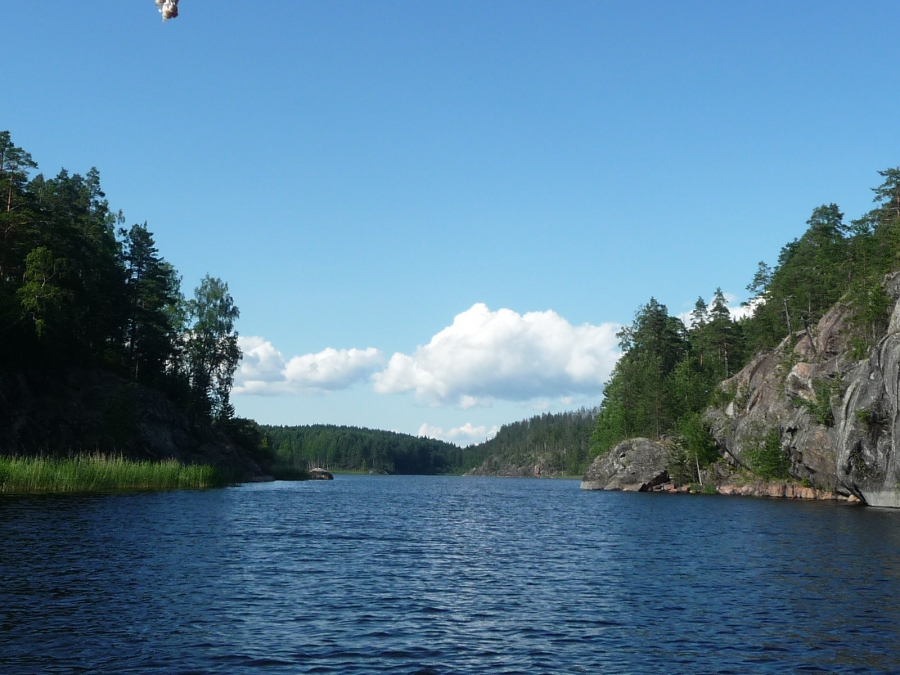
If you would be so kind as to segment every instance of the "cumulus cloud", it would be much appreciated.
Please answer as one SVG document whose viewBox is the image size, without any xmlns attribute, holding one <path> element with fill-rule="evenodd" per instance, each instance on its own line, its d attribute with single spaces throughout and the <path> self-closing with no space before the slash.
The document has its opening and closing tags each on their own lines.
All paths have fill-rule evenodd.
<svg viewBox="0 0 900 675">
<path fill-rule="evenodd" d="M 417 348 L 411 355 L 396 352 L 383 370 L 373 375 L 374 390 L 382 394 L 414 392 L 418 400 L 436 405 L 451 404 L 466 407 L 484 404 L 494 398 L 515 401 L 575 394 L 599 394 L 618 358 L 616 332 L 619 326 L 613 323 L 573 326 L 553 311 L 532 312 L 521 315 L 509 309 L 492 310 L 480 303 L 455 317 L 452 325 L 437 333 L 428 344 Z"/>
<path fill-rule="evenodd" d="M 272 395 L 310 391 L 329 391 L 349 388 L 355 383 L 368 377 L 373 372 L 384 365 L 383 354 L 375 348 L 338 350 L 329 348 L 314 354 L 296 356 L 286 361 L 282 353 L 261 336 L 239 337 L 239 345 L 243 353 L 241 364 L 235 376 L 234 393 Z"/>
<path fill-rule="evenodd" d="M 463 442 L 469 443 L 482 441 L 494 437 L 499 429 L 495 424 L 489 431 L 485 425 L 475 426 L 468 422 L 460 427 L 451 428 L 445 433 L 441 427 L 431 426 L 424 422 L 418 432 L 418 436 L 448 441 L 460 444 Z"/>
</svg>

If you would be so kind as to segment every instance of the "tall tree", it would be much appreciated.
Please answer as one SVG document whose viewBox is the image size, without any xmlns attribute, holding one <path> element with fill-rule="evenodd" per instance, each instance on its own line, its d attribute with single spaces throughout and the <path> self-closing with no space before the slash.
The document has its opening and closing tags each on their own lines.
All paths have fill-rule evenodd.
<svg viewBox="0 0 900 675">
<path fill-rule="evenodd" d="M 193 322 L 187 336 L 186 353 L 188 373 L 198 413 L 215 417 L 228 416 L 232 411 L 229 400 L 234 374 L 241 357 L 241 352 L 237 341 L 238 335 L 234 328 L 234 321 L 241 315 L 228 290 L 228 284 L 219 279 L 206 275 L 194 293 L 194 298 L 188 302 L 188 313 Z"/>
<path fill-rule="evenodd" d="M 718 367 L 715 375 L 720 379 L 730 378 L 733 373 L 735 365 L 740 362 L 740 345 L 741 341 L 740 328 L 733 320 L 725 298 L 721 288 L 717 288 L 714 295 L 709 314 L 710 318 L 709 324 L 700 331 L 704 336 L 704 341 L 714 349 Z"/>
<path fill-rule="evenodd" d="M 174 357 L 177 343 L 176 336 L 184 330 L 184 299 L 180 291 L 180 279 L 172 266 L 159 256 L 154 240 L 145 223 L 141 225 L 134 224 L 129 230 L 121 229 L 119 234 L 123 237 L 122 257 L 126 272 L 126 293 L 128 305 L 126 327 L 126 358 L 133 378 L 151 382 L 160 380 L 165 373 L 166 366 Z"/>
</svg>

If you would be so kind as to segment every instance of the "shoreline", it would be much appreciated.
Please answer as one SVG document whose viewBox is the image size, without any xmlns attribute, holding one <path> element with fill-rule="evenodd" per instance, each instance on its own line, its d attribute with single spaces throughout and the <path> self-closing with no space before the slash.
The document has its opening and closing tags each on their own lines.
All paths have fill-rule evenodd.
<svg viewBox="0 0 900 675">
<path fill-rule="evenodd" d="M 647 492 L 669 494 L 696 494 L 781 499 L 791 499 L 813 501 L 833 501 L 842 503 L 868 505 L 854 495 L 845 495 L 832 490 L 824 490 L 788 481 L 757 481 L 749 483 L 694 484 L 678 485 L 671 481 L 656 485 L 642 484 L 638 483 L 625 485 L 613 490 L 608 490 L 595 481 L 582 480 L 581 489 L 591 491 Z"/>
</svg>

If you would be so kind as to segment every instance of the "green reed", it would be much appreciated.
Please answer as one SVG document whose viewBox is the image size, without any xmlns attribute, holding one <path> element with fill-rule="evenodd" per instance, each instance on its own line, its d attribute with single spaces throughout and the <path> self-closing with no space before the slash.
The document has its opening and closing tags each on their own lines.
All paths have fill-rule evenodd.
<svg viewBox="0 0 900 675">
<path fill-rule="evenodd" d="M 45 458 L 16 458 L 0 457 L 0 494 L 98 492 L 128 490 L 162 490 L 219 487 L 230 483 L 229 477 L 223 472 L 206 465 L 184 465 L 174 459 L 157 462 L 130 460 L 115 456 L 91 455 L 65 459 Z"/>
</svg>

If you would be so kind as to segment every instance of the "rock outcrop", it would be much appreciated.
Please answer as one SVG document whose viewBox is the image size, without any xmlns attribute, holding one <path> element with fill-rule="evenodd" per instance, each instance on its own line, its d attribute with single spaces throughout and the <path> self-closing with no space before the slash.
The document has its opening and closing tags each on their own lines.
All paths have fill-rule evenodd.
<svg viewBox="0 0 900 675">
<path fill-rule="evenodd" d="M 524 464 L 520 462 L 511 461 L 506 458 L 489 457 L 480 465 L 466 472 L 465 476 L 513 477 L 520 478 L 557 478 L 566 475 L 561 470 L 548 468 L 549 461 L 545 462 L 541 457 L 535 461 L 528 458 L 528 463 Z"/>
<path fill-rule="evenodd" d="M 855 497 L 870 505 L 900 507 L 900 301 L 900 273 L 887 277 L 885 286 L 895 303 L 888 330 L 863 360 L 855 360 L 850 345 L 850 309 L 842 302 L 832 308 L 809 334 L 803 333 L 786 340 L 773 351 L 757 357 L 720 387 L 734 397 L 727 405 L 708 410 L 705 416 L 724 457 L 736 467 L 752 468 L 752 458 L 766 442 L 776 441 L 790 461 L 789 475 L 820 492 Z"/>
<path fill-rule="evenodd" d="M 771 482 L 759 481 L 743 484 L 735 484 L 727 483 L 716 485 L 715 490 L 717 494 L 726 495 L 794 499 L 829 501 L 841 501 L 851 503 L 860 503 L 861 500 L 854 495 L 843 495 L 830 491 L 818 489 L 787 481 Z"/>
<path fill-rule="evenodd" d="M 581 484 L 582 489 L 595 490 L 647 491 L 658 485 L 666 483 L 669 479 L 668 471 L 669 451 L 666 445 L 643 438 L 635 438 L 622 441 L 605 454 L 596 458 L 588 468 Z"/>
</svg>

